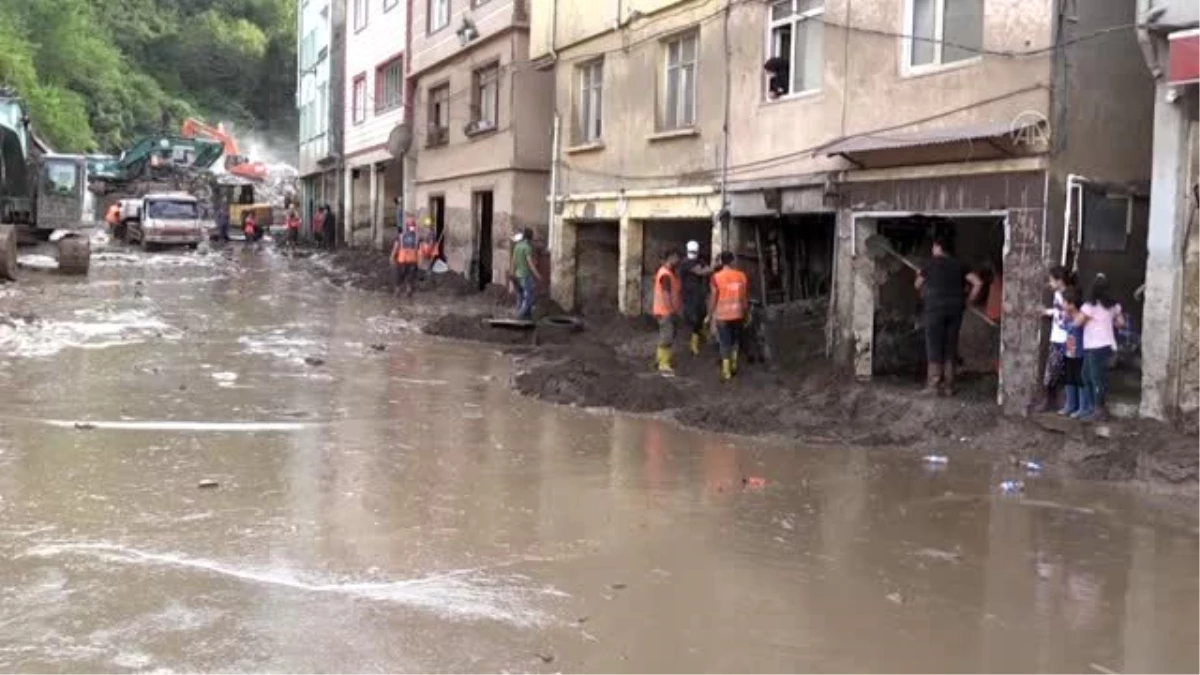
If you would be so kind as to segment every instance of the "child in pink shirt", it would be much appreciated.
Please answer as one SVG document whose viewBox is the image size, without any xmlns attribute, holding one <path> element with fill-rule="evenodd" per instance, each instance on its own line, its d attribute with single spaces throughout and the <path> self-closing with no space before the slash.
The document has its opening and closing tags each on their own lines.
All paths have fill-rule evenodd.
<svg viewBox="0 0 1200 675">
<path fill-rule="evenodd" d="M 1125 325 L 1121 306 L 1111 298 L 1108 282 L 1104 275 L 1098 274 L 1092 285 L 1086 302 L 1081 306 L 1075 321 L 1076 325 L 1082 326 L 1083 350 L 1082 381 L 1079 410 L 1070 416 L 1085 421 L 1101 421 L 1108 418 L 1105 405 L 1108 388 L 1108 364 L 1116 347 L 1116 329 Z"/>
</svg>

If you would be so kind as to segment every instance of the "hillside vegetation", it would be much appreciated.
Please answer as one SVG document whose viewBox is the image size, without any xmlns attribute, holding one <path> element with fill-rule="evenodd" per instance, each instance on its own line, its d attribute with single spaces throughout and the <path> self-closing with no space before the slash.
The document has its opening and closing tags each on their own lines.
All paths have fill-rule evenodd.
<svg viewBox="0 0 1200 675">
<path fill-rule="evenodd" d="M 240 132 L 281 139 L 294 139 L 295 0 L 0 0 L 0 83 L 13 87 L 27 100 L 35 129 L 59 152 L 114 152 L 130 145 L 137 137 L 166 128 L 175 131 L 187 115 L 231 123 Z"/>
</svg>

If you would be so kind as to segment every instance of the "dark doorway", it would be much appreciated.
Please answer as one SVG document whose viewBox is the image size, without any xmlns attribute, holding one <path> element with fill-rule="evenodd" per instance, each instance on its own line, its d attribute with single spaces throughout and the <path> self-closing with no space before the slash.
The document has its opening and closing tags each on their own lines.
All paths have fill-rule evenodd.
<svg viewBox="0 0 1200 675">
<path fill-rule="evenodd" d="M 429 216 L 432 222 L 435 239 L 440 243 L 439 251 L 444 251 L 445 214 L 445 198 L 441 195 L 438 195 L 429 197 Z M 439 258 L 444 259 L 444 253 L 439 253 Z"/>
<path fill-rule="evenodd" d="M 578 311 L 582 314 L 599 314 L 615 312 L 618 308 L 619 256 L 619 221 L 603 222 L 585 222 L 576 224 L 576 269 L 575 300 Z"/>
<path fill-rule="evenodd" d="M 493 281 L 493 193 L 489 191 L 480 191 L 473 193 L 473 209 L 475 221 L 477 249 L 476 253 L 477 267 L 477 275 L 476 280 L 481 291 Z"/>
</svg>

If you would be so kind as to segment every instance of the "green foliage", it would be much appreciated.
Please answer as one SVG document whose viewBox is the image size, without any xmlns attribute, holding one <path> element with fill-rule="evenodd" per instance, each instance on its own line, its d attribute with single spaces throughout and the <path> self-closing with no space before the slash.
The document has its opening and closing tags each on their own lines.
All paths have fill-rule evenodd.
<svg viewBox="0 0 1200 675">
<path fill-rule="evenodd" d="M 13 0 L 0 0 L 0 83 L 14 86 L 27 100 L 35 129 L 61 152 L 116 151 L 129 146 L 141 135 L 176 130 L 185 117 L 193 116 L 230 123 L 234 128 L 291 135 L 296 115 L 290 103 L 295 84 L 294 1 L 288 0 Z"/>
</svg>

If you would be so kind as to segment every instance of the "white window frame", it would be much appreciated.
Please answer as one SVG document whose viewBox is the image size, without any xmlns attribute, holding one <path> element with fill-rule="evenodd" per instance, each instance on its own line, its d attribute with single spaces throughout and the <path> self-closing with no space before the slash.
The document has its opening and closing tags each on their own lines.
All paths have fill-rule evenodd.
<svg viewBox="0 0 1200 675">
<path fill-rule="evenodd" d="M 451 0 L 428 0 L 427 7 L 427 34 L 433 34 L 446 27 L 450 24 L 451 10 Z"/>
<path fill-rule="evenodd" d="M 367 104 L 368 98 L 366 73 L 362 73 L 352 80 L 352 86 L 353 124 L 358 125 L 364 123 L 367 117 Z"/>
<path fill-rule="evenodd" d="M 931 0 L 935 3 L 934 30 L 932 41 L 934 56 L 932 62 L 925 64 L 913 64 L 913 53 L 915 46 L 921 42 L 910 37 L 904 38 L 901 42 L 901 72 L 906 75 L 919 74 L 955 68 L 981 60 L 982 56 L 979 54 L 947 63 L 943 62 L 944 46 L 944 21 L 946 4 L 954 0 Z M 903 17 L 904 23 L 902 33 L 906 36 L 915 36 L 915 0 L 905 0 Z M 984 11 L 980 18 L 980 22 L 986 22 L 986 0 L 981 0 L 981 7 Z"/>
<path fill-rule="evenodd" d="M 353 0 L 354 22 L 354 31 L 357 32 L 364 30 L 369 24 L 369 0 Z"/>
<path fill-rule="evenodd" d="M 477 131 L 491 130 L 497 128 L 499 121 L 499 98 L 500 68 L 498 62 L 476 70 L 473 74 L 473 101 L 472 120 Z"/>
<path fill-rule="evenodd" d="M 690 30 L 670 37 L 663 41 L 663 71 L 662 102 L 660 106 L 660 128 L 665 131 L 695 128 L 698 115 L 698 65 L 700 53 L 699 30 Z M 677 92 L 676 111 L 670 111 L 668 105 L 671 83 L 670 73 L 674 69 L 678 69 L 681 73 L 676 85 L 682 90 Z M 693 53 L 691 61 L 683 61 L 684 43 L 690 40 L 693 44 Z M 671 50 L 674 45 L 679 45 L 680 62 L 675 64 L 671 64 Z M 688 98 L 685 94 L 688 89 L 688 80 L 684 77 L 690 77 L 690 91 L 691 119 L 686 119 Z"/>
<path fill-rule="evenodd" d="M 576 86 L 577 98 L 576 123 L 578 135 L 577 140 L 579 144 L 589 144 L 602 142 L 604 127 L 603 117 L 604 71 L 604 59 L 600 58 L 578 65 L 576 73 L 577 81 Z M 598 69 L 598 81 L 593 81 L 593 74 Z"/>
<path fill-rule="evenodd" d="M 824 83 L 824 71 L 826 59 L 824 51 L 824 35 L 822 44 L 823 48 L 821 62 L 822 75 L 820 86 L 800 91 L 792 91 L 795 79 L 795 70 L 797 66 L 794 60 L 797 29 L 799 25 L 808 20 L 818 17 L 823 17 L 825 13 L 825 1 L 823 0 L 820 8 L 797 13 L 795 8 L 800 0 L 790 0 L 793 5 L 793 13 L 784 19 L 776 20 L 772 18 L 774 5 L 778 2 L 767 1 L 766 5 L 767 11 L 767 23 L 765 43 L 767 58 L 774 57 L 774 29 L 790 25 L 792 30 L 792 38 L 791 53 L 787 56 L 789 63 L 788 86 L 788 92 L 773 99 L 769 95 L 769 74 L 764 78 L 763 83 L 764 98 L 774 101 L 784 100 L 813 94 L 821 91 Z"/>
</svg>

